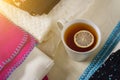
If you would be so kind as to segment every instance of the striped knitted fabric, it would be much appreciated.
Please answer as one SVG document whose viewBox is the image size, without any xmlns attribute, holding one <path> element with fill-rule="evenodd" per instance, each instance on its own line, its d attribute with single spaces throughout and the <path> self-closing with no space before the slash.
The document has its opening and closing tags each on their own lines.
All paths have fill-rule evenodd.
<svg viewBox="0 0 120 80">
<path fill-rule="evenodd" d="M 110 54 L 112 50 L 113 50 L 120 40 L 120 22 L 118 22 L 118 23 L 108 38 L 106 42 L 103 47 L 93 59 L 90 64 L 80 77 L 79 80 L 89 80 L 89 79 L 98 69 L 103 63 L 105 60 Z"/>
<path fill-rule="evenodd" d="M 14 24 L 4 16 L 0 14 L 0 80 L 7 80 L 7 79 L 16 68 L 24 61 L 31 51 L 37 43 L 37 41 L 32 37 L 34 36 L 32 36 L 25 31 L 20 28 L 18 28 L 20 27 Z"/>
<path fill-rule="evenodd" d="M 99 68 L 90 78 L 89 80 L 120 80 L 120 49 L 116 50 L 118 51 L 112 53 L 106 60 Z"/>
</svg>

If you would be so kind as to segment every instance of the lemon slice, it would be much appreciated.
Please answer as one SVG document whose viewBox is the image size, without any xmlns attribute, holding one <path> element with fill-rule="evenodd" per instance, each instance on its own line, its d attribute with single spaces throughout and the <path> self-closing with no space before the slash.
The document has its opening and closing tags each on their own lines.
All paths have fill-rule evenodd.
<svg viewBox="0 0 120 80">
<path fill-rule="evenodd" d="M 94 40 L 94 37 L 92 33 L 86 30 L 81 30 L 77 32 L 74 36 L 74 42 L 76 45 L 77 46 L 81 48 L 85 48 L 89 47 L 93 44 Z"/>
</svg>

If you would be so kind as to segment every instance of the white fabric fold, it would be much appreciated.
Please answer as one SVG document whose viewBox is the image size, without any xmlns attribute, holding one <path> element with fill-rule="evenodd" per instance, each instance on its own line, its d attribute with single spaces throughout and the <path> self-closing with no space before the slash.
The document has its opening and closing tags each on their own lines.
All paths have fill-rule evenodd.
<svg viewBox="0 0 120 80">
<path fill-rule="evenodd" d="M 49 72 L 52 67 L 54 63 L 52 59 L 51 59 L 47 56 L 41 51 L 40 51 L 36 46 L 31 52 L 30 54 L 22 64 L 14 71 L 8 79 L 9 80 L 42 80 L 47 73 Z"/>
<path fill-rule="evenodd" d="M 31 34 L 40 42 L 42 42 L 44 39 L 46 35 L 50 30 L 52 26 L 51 25 L 51 18 L 49 16 L 44 14 L 39 16 L 32 16 L 28 13 L 27 12 L 12 5 L 2 0 L 0 0 L 0 12 L 13 22 L 17 25 L 19 26 Z"/>
</svg>

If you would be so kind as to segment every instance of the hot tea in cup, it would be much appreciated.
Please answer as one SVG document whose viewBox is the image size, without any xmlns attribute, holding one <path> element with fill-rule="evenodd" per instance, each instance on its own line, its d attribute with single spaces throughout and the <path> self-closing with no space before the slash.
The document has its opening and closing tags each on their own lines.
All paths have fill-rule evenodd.
<svg viewBox="0 0 120 80">
<path fill-rule="evenodd" d="M 74 20 L 70 22 L 66 23 L 63 21 L 60 22 L 59 20 L 58 25 L 60 26 L 62 25 L 61 35 L 62 41 L 69 56 L 73 59 L 77 61 L 82 61 L 86 59 L 91 53 L 93 53 L 99 45 L 101 40 L 101 34 L 99 29 L 94 23 L 89 20 L 83 19 L 79 19 L 81 20 Z"/>
</svg>

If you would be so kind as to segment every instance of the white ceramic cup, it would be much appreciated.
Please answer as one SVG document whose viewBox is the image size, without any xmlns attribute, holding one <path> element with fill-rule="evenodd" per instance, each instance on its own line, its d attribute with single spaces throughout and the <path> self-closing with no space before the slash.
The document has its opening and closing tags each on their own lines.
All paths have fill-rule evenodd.
<svg viewBox="0 0 120 80">
<path fill-rule="evenodd" d="M 90 55 L 90 54 L 94 53 L 94 52 L 98 47 L 101 41 L 101 34 L 99 29 L 92 21 L 85 19 L 83 19 L 73 20 L 69 22 L 62 19 L 60 21 L 59 19 L 57 23 L 61 31 L 61 35 L 62 41 L 65 47 L 65 49 L 68 54 L 73 60 L 78 61 L 83 61 L 89 57 Z M 93 27 L 97 34 L 98 38 L 98 40 L 96 44 L 91 50 L 84 52 L 82 52 L 76 51 L 70 48 L 66 43 L 64 37 L 66 31 L 72 24 L 76 24 L 74 23 L 84 23 L 90 25 L 92 26 L 90 27 Z"/>
</svg>

